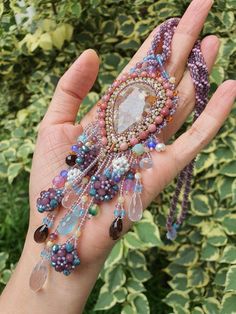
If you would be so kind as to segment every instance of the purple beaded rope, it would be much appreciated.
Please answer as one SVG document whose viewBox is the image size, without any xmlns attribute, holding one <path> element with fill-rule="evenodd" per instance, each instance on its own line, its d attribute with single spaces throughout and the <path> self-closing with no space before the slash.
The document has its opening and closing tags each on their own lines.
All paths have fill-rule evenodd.
<svg viewBox="0 0 236 314">
<path fill-rule="evenodd" d="M 180 173 L 178 177 L 176 189 L 172 200 L 166 224 L 167 232 L 167 238 L 172 240 L 175 239 L 177 233 L 176 230 L 183 222 L 187 214 L 189 196 L 191 189 L 191 181 L 193 174 L 195 159 L 193 159 Z M 195 121 L 204 109 L 207 103 L 209 88 L 209 83 L 207 67 L 202 54 L 200 46 L 200 41 L 198 40 L 195 44 L 188 58 L 187 66 L 194 84 L 195 90 L 195 104 L 193 121 Z M 149 50 L 148 54 L 154 54 L 158 47 L 160 47 L 162 42 L 162 50 L 161 57 L 163 64 L 167 61 L 171 53 L 171 41 L 177 26 L 180 20 L 179 18 L 172 18 L 160 25 L 157 34 L 152 43 L 151 49 Z M 183 198 L 180 215 L 175 218 L 177 205 L 183 186 L 184 187 Z"/>
</svg>

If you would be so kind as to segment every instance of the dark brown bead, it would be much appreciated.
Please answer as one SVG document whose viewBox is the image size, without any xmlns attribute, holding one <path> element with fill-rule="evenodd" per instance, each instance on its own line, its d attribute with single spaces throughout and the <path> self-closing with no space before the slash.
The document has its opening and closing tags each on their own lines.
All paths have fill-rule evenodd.
<svg viewBox="0 0 236 314">
<path fill-rule="evenodd" d="M 35 230 L 34 234 L 34 238 L 35 242 L 40 243 L 44 243 L 48 236 L 48 229 L 47 225 L 43 224 L 45 225 L 42 225 Z"/>
<path fill-rule="evenodd" d="M 121 217 L 117 217 L 113 222 L 110 227 L 109 232 L 110 237 L 114 240 L 117 240 L 119 238 L 120 234 L 122 231 L 123 227 L 123 223 Z"/>
<path fill-rule="evenodd" d="M 65 161 L 68 166 L 74 166 L 75 165 L 77 156 L 74 154 L 69 155 L 67 156 Z"/>
</svg>

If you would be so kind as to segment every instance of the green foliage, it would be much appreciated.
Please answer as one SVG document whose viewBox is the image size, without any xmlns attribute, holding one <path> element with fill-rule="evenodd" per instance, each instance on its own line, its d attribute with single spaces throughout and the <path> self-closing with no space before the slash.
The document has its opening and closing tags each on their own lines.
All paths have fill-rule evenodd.
<svg viewBox="0 0 236 314">
<path fill-rule="evenodd" d="M 104 0 L 34 1 L 25 0 L 25 5 L 20 6 L 17 0 L 6 0 L 0 3 L 0 90 L 0 179 L 1 201 L 0 218 L 0 284 L 5 284 L 21 252 L 28 221 L 28 178 L 38 125 L 46 110 L 58 80 L 71 63 L 83 50 L 91 47 L 97 50 L 102 60 L 98 79 L 93 89 L 86 98 L 79 113 L 79 120 L 99 98 L 100 95 L 118 74 L 154 27 L 169 17 L 182 15 L 189 1 L 160 0 L 156 1 L 149 0 L 121 1 Z M 232 114 L 220 131 L 217 137 L 198 158 L 190 206 L 191 213 L 174 243 L 169 243 L 165 237 L 165 219 L 174 186 L 169 186 L 163 195 L 161 204 L 153 203 L 149 212 L 145 211 L 144 219 L 135 226 L 113 249 L 85 309 L 85 313 L 103 312 L 128 314 L 139 313 L 160 313 L 195 314 L 210 313 L 230 314 L 235 311 L 236 293 L 235 279 L 236 249 L 236 206 L 235 152 L 236 148 L 235 133 L 235 122 Z M 235 70 L 236 44 L 235 36 L 236 24 L 234 19 L 235 7 L 235 0 L 216 0 L 203 31 L 203 35 L 215 33 L 221 38 L 221 46 L 219 55 L 211 76 L 211 92 L 215 90 L 217 85 L 227 78 L 233 78 Z"/>
</svg>

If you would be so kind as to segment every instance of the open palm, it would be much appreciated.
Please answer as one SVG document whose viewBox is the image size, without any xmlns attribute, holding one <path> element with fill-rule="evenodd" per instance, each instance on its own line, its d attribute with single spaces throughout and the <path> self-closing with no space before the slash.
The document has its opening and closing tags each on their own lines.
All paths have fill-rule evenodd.
<svg viewBox="0 0 236 314">
<path fill-rule="evenodd" d="M 35 204 L 40 191 L 50 188 L 52 179 L 65 167 L 65 158 L 69 153 L 71 145 L 76 142 L 76 138 L 82 131 L 82 126 L 93 120 L 95 111 L 93 109 L 84 119 L 81 126 L 75 124 L 76 118 L 80 103 L 92 86 L 97 76 L 99 65 L 99 60 L 95 52 L 89 48 L 80 56 L 63 76 L 60 80 L 46 115 L 41 123 L 32 167 L 30 183 L 30 195 L 31 213 L 29 230 L 34 231 L 41 223 L 42 215 L 36 212 Z M 169 145 L 164 153 L 153 153 L 153 168 L 143 172 L 142 177 L 145 188 L 142 197 L 144 208 L 151 202 L 154 197 L 160 193 L 163 189 L 196 155 L 212 138 L 217 132 L 229 113 L 235 94 L 236 85 L 234 81 L 227 81 L 220 86 L 201 115 L 189 130 L 177 139 L 173 144 Z M 193 109 L 195 101 L 194 87 L 189 72 L 185 70 L 187 58 L 203 26 L 206 17 L 211 6 L 211 1 L 206 1 L 197 7 L 195 1 L 191 4 L 182 18 L 176 30 L 172 43 L 172 53 L 166 69 L 171 75 L 176 77 L 176 83 L 179 94 L 179 105 L 173 121 L 163 132 L 162 139 L 165 143 L 179 129 Z M 103 263 L 114 242 L 109 238 L 108 231 L 113 219 L 113 211 L 115 200 L 102 204 L 100 215 L 88 221 L 79 240 L 79 254 L 82 262 L 81 266 L 98 262 Z M 201 48 L 210 73 L 215 60 L 219 46 L 219 42 L 216 36 L 208 36 L 201 42 Z M 124 70 L 126 72 L 145 56 L 153 36 L 153 32 L 144 43 Z M 125 232 L 129 229 L 130 223 L 125 218 Z M 60 210 L 56 222 L 65 214 Z"/>
</svg>

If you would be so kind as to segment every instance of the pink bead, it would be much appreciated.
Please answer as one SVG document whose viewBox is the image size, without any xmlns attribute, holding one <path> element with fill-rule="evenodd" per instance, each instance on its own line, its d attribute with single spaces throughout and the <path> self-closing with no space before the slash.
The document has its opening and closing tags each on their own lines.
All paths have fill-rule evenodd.
<svg viewBox="0 0 236 314">
<path fill-rule="evenodd" d="M 148 136 L 148 132 L 147 131 L 143 131 L 139 133 L 140 140 L 141 139 L 146 139 Z"/>
<path fill-rule="evenodd" d="M 137 73 L 132 73 L 131 76 L 133 78 L 137 77 Z"/>
<path fill-rule="evenodd" d="M 133 146 L 137 144 L 138 144 L 138 139 L 136 138 L 131 138 L 130 140 L 130 144 Z"/>
<path fill-rule="evenodd" d="M 158 80 L 158 82 L 162 83 L 164 80 L 162 77 L 159 77 Z"/>
<path fill-rule="evenodd" d="M 100 121 L 99 119 L 99 124 L 101 127 L 105 126 L 105 121 L 101 119 Z"/>
<path fill-rule="evenodd" d="M 165 107 L 161 110 L 161 114 L 165 117 L 169 115 L 169 109 Z"/>
<path fill-rule="evenodd" d="M 99 118 L 104 118 L 105 116 L 105 112 L 99 112 L 99 116 L 98 114 Z"/>
<path fill-rule="evenodd" d="M 141 76 L 144 77 L 148 76 L 147 75 L 147 73 L 148 72 L 145 71 L 141 72 Z"/>
<path fill-rule="evenodd" d="M 156 73 L 151 73 L 151 77 L 154 78 L 156 78 Z"/>
<path fill-rule="evenodd" d="M 155 124 L 150 124 L 148 127 L 149 132 L 153 132 L 152 133 L 156 131 L 156 127 Z"/>
<path fill-rule="evenodd" d="M 120 148 L 120 150 L 124 151 L 128 149 L 128 144 L 126 142 L 122 142 L 124 143 L 121 143 Z"/>
<path fill-rule="evenodd" d="M 172 102 L 169 98 L 165 103 L 165 105 L 167 108 L 171 108 L 172 106 Z"/>
<path fill-rule="evenodd" d="M 169 83 L 166 83 L 162 86 L 166 89 L 168 89 L 170 87 Z"/>
<path fill-rule="evenodd" d="M 161 124 L 163 120 L 163 117 L 162 116 L 158 116 L 155 118 L 155 122 L 158 124 Z"/>
<path fill-rule="evenodd" d="M 119 84 L 119 82 L 118 81 L 114 81 L 113 86 L 117 87 Z"/>
<path fill-rule="evenodd" d="M 52 182 L 55 187 L 58 188 L 62 188 L 64 186 L 65 182 L 65 178 L 64 178 L 60 176 L 56 176 L 53 180 Z"/>
<path fill-rule="evenodd" d="M 167 90 L 166 95 L 166 96 L 171 97 L 173 96 L 173 91 L 169 90 Z"/>
<path fill-rule="evenodd" d="M 102 103 L 100 106 L 101 109 L 104 110 L 107 108 L 107 104 L 106 103 Z"/>
<path fill-rule="evenodd" d="M 103 100 L 107 102 L 109 100 L 109 96 L 108 95 L 104 95 L 106 96 L 103 96 Z"/>
<path fill-rule="evenodd" d="M 102 136 L 106 136 L 106 129 L 104 128 L 102 128 L 100 132 Z"/>
<path fill-rule="evenodd" d="M 103 145 L 107 145 L 108 142 L 106 137 L 104 137 L 106 136 L 102 137 L 101 141 Z"/>
</svg>

